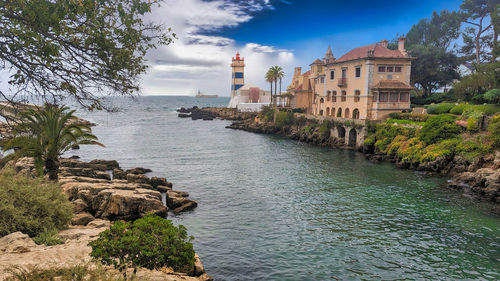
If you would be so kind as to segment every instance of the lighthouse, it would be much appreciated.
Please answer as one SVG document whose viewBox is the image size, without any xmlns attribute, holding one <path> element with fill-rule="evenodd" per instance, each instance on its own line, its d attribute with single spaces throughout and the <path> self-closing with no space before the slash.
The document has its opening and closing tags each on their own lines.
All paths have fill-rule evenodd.
<svg viewBox="0 0 500 281">
<path fill-rule="evenodd" d="M 231 97 L 235 96 L 238 89 L 244 86 L 244 66 L 245 68 L 244 58 L 240 58 L 240 54 L 238 53 L 235 55 L 237 56 L 232 58 L 232 62 L 231 66 L 232 70 L 232 78 L 231 93 Z"/>
</svg>

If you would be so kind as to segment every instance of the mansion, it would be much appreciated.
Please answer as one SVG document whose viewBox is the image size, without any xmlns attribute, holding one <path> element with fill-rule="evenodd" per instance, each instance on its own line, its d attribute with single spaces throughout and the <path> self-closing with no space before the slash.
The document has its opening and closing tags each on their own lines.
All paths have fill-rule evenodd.
<svg viewBox="0 0 500 281">
<path fill-rule="evenodd" d="M 314 115 L 366 120 L 380 120 L 386 118 L 389 113 L 410 110 L 410 91 L 414 88 L 410 85 L 411 63 L 412 59 L 404 48 L 405 38 L 399 38 L 398 50 L 389 49 L 387 40 L 354 49 L 337 59 L 333 55 L 331 48 L 329 47 L 323 60 L 318 59 L 313 62 L 307 72 L 303 73 L 300 67 L 295 68 L 293 79 L 288 91 L 293 95 L 292 106 L 303 109 L 308 113 Z"/>
</svg>

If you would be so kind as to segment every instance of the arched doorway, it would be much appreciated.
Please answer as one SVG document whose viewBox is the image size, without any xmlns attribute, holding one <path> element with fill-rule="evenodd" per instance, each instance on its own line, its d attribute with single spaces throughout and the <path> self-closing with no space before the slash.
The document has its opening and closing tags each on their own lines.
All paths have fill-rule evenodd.
<svg viewBox="0 0 500 281">
<path fill-rule="evenodd" d="M 344 118 L 351 118 L 350 113 L 350 112 L 349 108 L 347 108 L 345 109 Z"/>
<path fill-rule="evenodd" d="M 337 112 L 337 117 L 342 117 L 342 108 L 339 108 Z"/>
<path fill-rule="evenodd" d="M 335 117 L 335 108 L 332 108 L 331 111 L 331 116 Z"/>
<path fill-rule="evenodd" d="M 326 109 L 326 116 L 329 116 L 330 114 L 330 109 L 328 106 Z"/>
<path fill-rule="evenodd" d="M 351 147 L 355 147 L 356 145 L 357 137 L 357 133 L 356 129 L 352 128 L 349 132 L 349 140 L 348 145 Z"/>
<path fill-rule="evenodd" d="M 321 109 L 319 113 L 320 116 L 323 116 L 323 110 Z"/>
<path fill-rule="evenodd" d="M 359 111 L 358 109 L 354 109 L 352 114 L 352 118 L 355 119 L 359 119 Z"/>
<path fill-rule="evenodd" d="M 342 139 L 345 138 L 346 131 L 344 127 L 341 126 L 337 126 L 338 137 Z"/>
</svg>

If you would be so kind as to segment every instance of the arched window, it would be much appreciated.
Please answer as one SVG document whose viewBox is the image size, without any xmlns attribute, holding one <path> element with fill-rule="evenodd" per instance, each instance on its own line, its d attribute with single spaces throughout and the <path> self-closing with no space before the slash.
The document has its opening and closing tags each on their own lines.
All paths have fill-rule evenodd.
<svg viewBox="0 0 500 281">
<path fill-rule="evenodd" d="M 322 97 L 320 100 L 320 103 L 324 103 L 324 99 Z"/>
<path fill-rule="evenodd" d="M 355 96 L 354 100 L 355 102 L 359 102 L 360 100 L 360 92 L 359 90 L 355 90 Z"/>
<path fill-rule="evenodd" d="M 342 117 L 342 108 L 339 108 L 337 112 L 337 117 Z"/>
<path fill-rule="evenodd" d="M 354 109 L 352 114 L 352 118 L 355 119 L 359 119 L 359 111 L 358 109 Z"/>
<path fill-rule="evenodd" d="M 335 117 L 335 108 L 332 108 L 331 111 L 331 116 Z"/>
<path fill-rule="evenodd" d="M 321 108 L 319 115 L 322 116 L 323 116 L 323 110 Z"/>
<path fill-rule="evenodd" d="M 330 114 L 330 109 L 328 106 L 326 109 L 326 115 L 324 116 L 329 116 Z"/>
<path fill-rule="evenodd" d="M 343 102 L 347 101 L 346 100 L 346 91 L 342 91 L 341 100 Z"/>
<path fill-rule="evenodd" d="M 351 116 L 350 117 L 350 112 L 349 108 L 347 108 L 345 109 L 344 118 L 350 118 Z"/>
<path fill-rule="evenodd" d="M 327 101 L 330 101 L 331 99 L 331 92 L 329 89 L 327 92 Z"/>
<path fill-rule="evenodd" d="M 335 102 L 337 101 L 337 92 L 336 91 L 332 91 L 332 101 Z"/>
</svg>

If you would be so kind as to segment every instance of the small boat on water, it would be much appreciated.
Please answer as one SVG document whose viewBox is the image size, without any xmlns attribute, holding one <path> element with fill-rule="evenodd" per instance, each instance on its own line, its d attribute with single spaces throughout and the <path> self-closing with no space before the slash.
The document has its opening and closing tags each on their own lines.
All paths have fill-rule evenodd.
<svg viewBox="0 0 500 281">
<path fill-rule="evenodd" d="M 212 95 L 202 94 L 199 90 L 197 94 L 195 97 L 198 98 L 216 98 L 219 96 L 215 94 Z"/>
</svg>

